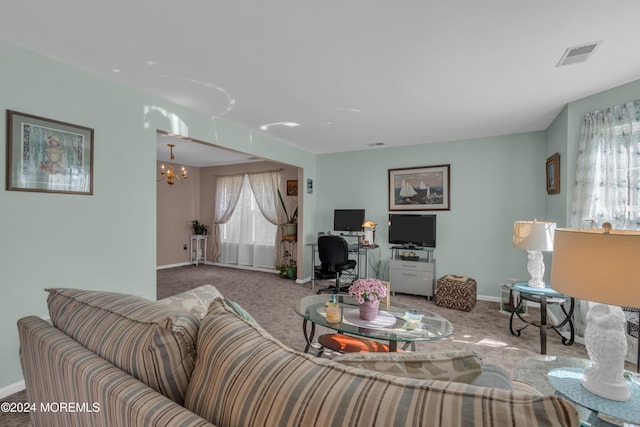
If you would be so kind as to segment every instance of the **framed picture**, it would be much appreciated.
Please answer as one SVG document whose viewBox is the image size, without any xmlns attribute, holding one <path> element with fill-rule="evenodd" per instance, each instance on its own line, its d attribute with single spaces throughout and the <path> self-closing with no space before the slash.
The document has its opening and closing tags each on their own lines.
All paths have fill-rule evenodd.
<svg viewBox="0 0 640 427">
<path fill-rule="evenodd" d="M 436 210 L 450 210 L 450 164 L 389 170 L 389 211 Z"/>
<path fill-rule="evenodd" d="M 297 196 L 298 194 L 298 181 L 296 180 L 287 180 L 287 196 Z"/>
<path fill-rule="evenodd" d="M 21 191 L 43 192 L 93 195 L 93 151 L 94 129 L 23 113 L 7 110 L 7 157 L 6 190 Z"/>
<path fill-rule="evenodd" d="M 548 194 L 555 194 L 560 193 L 560 157 L 559 153 L 555 153 L 547 159 L 546 164 L 546 185 Z"/>
</svg>

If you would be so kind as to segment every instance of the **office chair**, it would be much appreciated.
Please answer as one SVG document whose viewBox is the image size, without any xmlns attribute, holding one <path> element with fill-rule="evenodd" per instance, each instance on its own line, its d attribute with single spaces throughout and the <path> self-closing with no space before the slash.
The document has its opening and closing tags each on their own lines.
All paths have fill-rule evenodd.
<svg viewBox="0 0 640 427">
<path fill-rule="evenodd" d="M 330 292 L 335 293 L 348 291 L 349 285 L 340 287 L 340 277 L 344 271 L 354 269 L 356 265 L 356 261 L 348 258 L 348 245 L 345 239 L 339 236 L 328 235 L 330 236 L 320 236 L 318 239 L 318 252 L 321 264 L 314 273 L 318 279 L 331 279 L 335 277 L 336 284 L 323 289 L 318 290 L 318 294 L 325 292 Z"/>
</svg>

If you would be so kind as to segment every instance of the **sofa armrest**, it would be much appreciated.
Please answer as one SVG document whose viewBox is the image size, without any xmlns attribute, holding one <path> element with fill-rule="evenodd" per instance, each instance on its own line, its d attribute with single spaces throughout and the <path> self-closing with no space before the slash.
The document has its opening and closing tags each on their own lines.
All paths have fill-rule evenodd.
<svg viewBox="0 0 640 427">
<path fill-rule="evenodd" d="M 30 414 L 33 426 L 81 426 L 85 425 L 102 426 L 213 426 L 205 420 L 157 392 L 87 349 L 56 328 L 38 317 L 30 316 L 18 320 L 18 329 L 20 341 L 20 355 L 29 403 L 35 404 L 36 410 Z M 70 402 L 74 405 L 73 410 L 41 410 L 43 406 L 65 404 Z"/>
</svg>

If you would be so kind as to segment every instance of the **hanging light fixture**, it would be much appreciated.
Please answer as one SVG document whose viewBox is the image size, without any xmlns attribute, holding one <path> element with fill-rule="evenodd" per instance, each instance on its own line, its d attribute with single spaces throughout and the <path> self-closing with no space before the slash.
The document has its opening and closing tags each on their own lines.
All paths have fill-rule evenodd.
<svg viewBox="0 0 640 427">
<path fill-rule="evenodd" d="M 167 144 L 170 149 L 170 160 L 168 169 L 165 173 L 165 166 L 163 163 L 161 166 L 161 176 L 160 180 L 165 180 L 169 185 L 173 185 L 176 179 L 181 182 L 185 182 L 188 178 L 186 169 L 182 165 L 180 174 L 175 173 L 173 170 L 173 160 L 175 160 L 175 157 L 173 153 L 173 148 L 176 144 Z"/>
</svg>

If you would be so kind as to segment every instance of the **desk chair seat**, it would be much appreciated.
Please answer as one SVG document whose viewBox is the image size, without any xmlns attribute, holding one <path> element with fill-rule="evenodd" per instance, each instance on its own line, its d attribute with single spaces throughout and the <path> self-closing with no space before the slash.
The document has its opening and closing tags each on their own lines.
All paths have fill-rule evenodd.
<svg viewBox="0 0 640 427">
<path fill-rule="evenodd" d="M 348 291 L 349 285 L 340 286 L 340 278 L 344 271 L 353 270 L 356 265 L 356 261 L 348 258 L 349 251 L 347 243 L 345 239 L 339 236 L 322 236 L 318 238 L 318 253 L 321 263 L 319 273 L 316 277 L 323 278 L 336 278 L 336 284 L 326 288 L 318 290 L 318 294 L 325 292 L 335 293 Z"/>
</svg>

